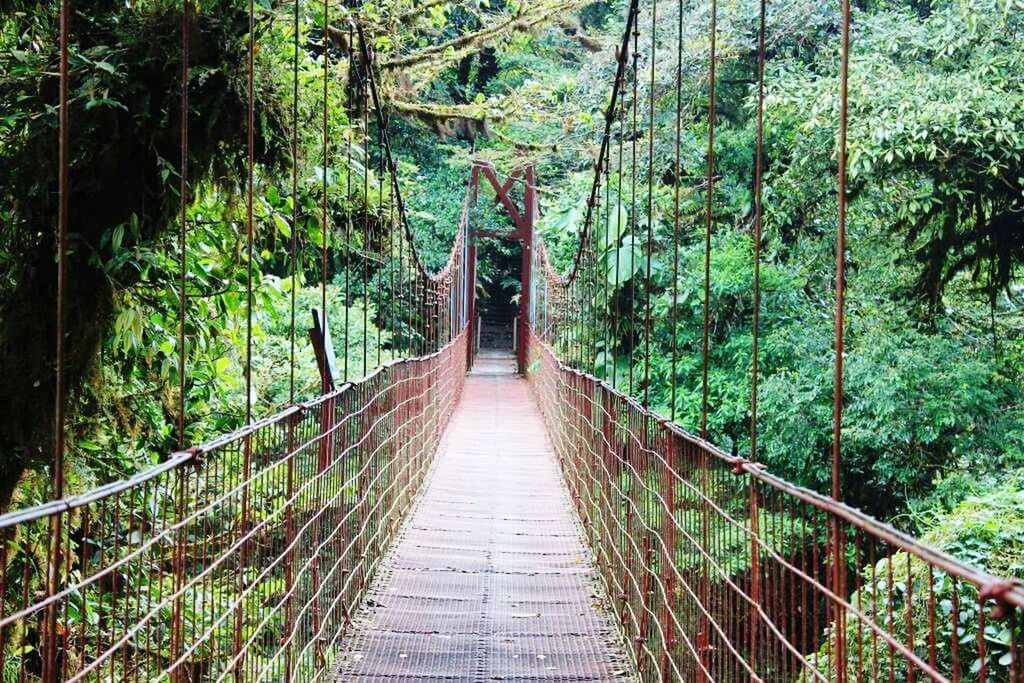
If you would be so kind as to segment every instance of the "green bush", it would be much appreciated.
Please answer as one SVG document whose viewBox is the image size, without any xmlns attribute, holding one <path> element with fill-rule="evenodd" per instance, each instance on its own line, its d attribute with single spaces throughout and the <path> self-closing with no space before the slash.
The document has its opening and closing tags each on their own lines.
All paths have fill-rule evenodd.
<svg viewBox="0 0 1024 683">
<path fill-rule="evenodd" d="M 1009 619 L 991 619 L 992 602 L 979 606 L 977 587 L 953 577 L 904 552 L 898 552 L 860 570 L 861 587 L 851 595 L 849 602 L 904 645 L 913 642 L 913 652 L 924 662 L 930 662 L 932 642 L 937 670 L 946 674 L 952 673 L 954 646 L 958 649 L 961 674 L 966 680 L 977 675 L 982 664 L 979 645 L 979 629 L 984 642 L 984 662 L 990 681 L 1010 681 L 1011 638 L 1019 645 L 1022 633 L 1019 613 L 1012 634 Z M 939 517 L 921 540 L 997 577 L 1024 579 L 1024 476 L 1019 474 L 992 491 L 963 500 L 953 511 Z M 879 679 L 908 680 L 905 656 L 897 651 L 893 657 L 889 646 L 849 613 L 846 620 L 847 669 L 879 672 Z M 824 671 L 829 655 L 827 643 L 810 660 Z M 933 604 L 935 611 L 935 634 L 930 631 L 929 614 Z M 834 635 L 829 633 L 826 643 L 834 642 Z M 981 612 L 985 613 L 984 626 L 981 630 Z M 954 633 L 954 610 L 957 615 Z"/>
</svg>

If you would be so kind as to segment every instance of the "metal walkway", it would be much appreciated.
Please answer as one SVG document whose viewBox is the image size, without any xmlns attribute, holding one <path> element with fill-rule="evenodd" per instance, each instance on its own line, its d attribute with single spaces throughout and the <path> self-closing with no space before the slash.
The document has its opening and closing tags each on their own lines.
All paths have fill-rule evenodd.
<svg viewBox="0 0 1024 683">
<path fill-rule="evenodd" d="M 378 571 L 363 607 L 356 615 L 334 679 L 339 681 L 490 680 L 552 680 L 556 681 L 631 680 L 630 669 L 592 565 L 535 402 L 526 381 L 515 376 L 512 359 L 487 355 L 478 359 L 419 501 Z"/>
</svg>

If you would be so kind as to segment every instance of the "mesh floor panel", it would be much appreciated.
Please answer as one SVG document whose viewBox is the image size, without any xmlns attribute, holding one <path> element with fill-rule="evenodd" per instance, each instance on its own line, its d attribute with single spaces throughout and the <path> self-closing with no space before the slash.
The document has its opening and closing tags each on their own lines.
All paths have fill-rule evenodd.
<svg viewBox="0 0 1024 683">
<path fill-rule="evenodd" d="M 335 681 L 498 680 L 608 681 L 633 680 L 619 639 L 538 412 L 525 380 L 496 371 L 501 363 L 490 363 L 484 372 L 470 374 L 464 394 L 419 500 L 376 576 L 364 604 L 355 616 L 334 676 Z"/>
</svg>

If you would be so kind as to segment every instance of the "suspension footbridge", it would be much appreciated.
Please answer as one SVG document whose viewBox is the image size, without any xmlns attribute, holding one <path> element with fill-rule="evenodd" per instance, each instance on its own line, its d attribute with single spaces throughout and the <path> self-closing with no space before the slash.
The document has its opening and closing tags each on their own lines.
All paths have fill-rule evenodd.
<svg viewBox="0 0 1024 683">
<path fill-rule="evenodd" d="M 1020 623 L 1024 588 L 944 553 L 842 502 L 842 445 L 849 3 L 844 1 L 837 134 L 837 237 L 834 297 L 835 376 L 831 490 L 826 493 L 793 485 L 757 461 L 759 279 L 755 269 L 750 452 L 724 452 L 708 436 L 709 302 L 715 183 L 715 1 L 710 6 L 709 91 L 701 425 L 692 433 L 650 406 L 652 318 L 649 284 L 633 284 L 640 308 L 625 310 L 610 297 L 604 253 L 623 219 L 648 240 L 631 274 L 652 272 L 652 197 L 628 197 L 630 177 L 655 176 L 653 112 L 637 112 L 637 88 L 656 81 L 654 58 L 639 51 L 638 35 L 657 29 L 657 6 L 628 5 L 585 213 L 564 271 L 537 228 L 539 169 L 524 163 L 504 177 L 484 160 L 472 162 L 448 260 L 437 272 L 425 267 L 402 200 L 399 169 L 376 79 L 379 67 L 356 14 L 347 30 L 349 50 L 339 57 L 324 45 L 322 62 L 343 61 L 355 135 L 330 140 L 323 98 L 323 207 L 304 208 L 321 227 L 324 289 L 312 337 L 316 358 L 295 358 L 295 298 L 291 310 L 291 364 L 317 364 L 322 391 L 303 401 L 292 384 L 289 405 L 267 416 L 253 415 L 252 378 L 255 236 L 259 224 L 253 83 L 257 36 L 252 2 L 247 52 L 249 107 L 243 233 L 248 323 L 244 353 L 246 402 L 242 427 L 194 446 L 184 443 L 190 297 L 188 263 L 189 133 L 204 113 L 189 111 L 191 0 L 183 0 L 179 312 L 179 449 L 146 470 L 82 493 L 65 491 L 67 303 L 72 291 L 69 240 L 77 219 L 68 209 L 76 172 L 69 136 L 69 42 L 75 35 L 70 0 L 61 0 L 57 255 L 54 476 L 52 501 L 0 515 L 0 650 L 4 681 L 621 680 L 668 681 L 893 681 L 1024 680 Z M 471 222 L 471 211 L 488 185 L 513 226 L 504 237 L 522 248 L 514 356 L 494 355 L 478 348 L 477 241 L 487 235 Z M 376 338 L 376 368 L 368 360 L 372 341 L 363 332 L 361 369 L 349 368 L 349 333 L 331 341 L 327 288 L 331 231 L 344 235 L 345 266 L 366 269 L 362 295 L 391 339 Z M 360 227 L 329 224 L 327 166 L 345 157 L 348 181 L 377 187 L 378 208 Z M 757 149 L 752 230 L 759 269 L 765 13 L 760 3 Z M 608 352 L 631 355 L 627 378 L 595 359 Z M 296 229 L 280 247 L 286 263 L 296 263 Z M 658 102 L 680 117 L 680 99 L 669 95 Z M 637 165 L 637 146 L 650 145 L 647 169 Z M 679 182 L 674 187 L 676 238 L 679 230 Z M 282 220 L 299 225 L 299 201 Z M 629 212 L 609 211 L 613 194 Z"/>
</svg>

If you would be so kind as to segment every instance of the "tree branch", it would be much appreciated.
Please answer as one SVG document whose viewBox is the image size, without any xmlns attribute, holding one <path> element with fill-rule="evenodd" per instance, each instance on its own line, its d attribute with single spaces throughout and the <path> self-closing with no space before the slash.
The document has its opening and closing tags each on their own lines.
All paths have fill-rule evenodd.
<svg viewBox="0 0 1024 683">
<path fill-rule="evenodd" d="M 481 105 L 472 104 L 462 105 L 449 105 L 416 103 L 390 99 L 387 104 L 402 113 L 424 118 L 439 119 L 456 118 L 480 120 L 481 121 L 485 119 L 500 120 L 504 119 L 504 112 L 500 110 L 491 110 Z"/>
<path fill-rule="evenodd" d="M 449 41 L 428 47 L 416 53 L 402 57 L 391 58 L 381 63 L 381 69 L 390 70 L 412 67 L 450 52 L 456 52 L 474 46 L 506 31 L 515 32 L 525 32 L 540 24 L 550 21 L 562 13 L 575 9 L 582 0 L 571 0 L 566 4 L 544 5 L 534 8 L 540 11 L 534 17 L 512 16 L 484 27 L 480 30 L 462 35 Z"/>
</svg>

